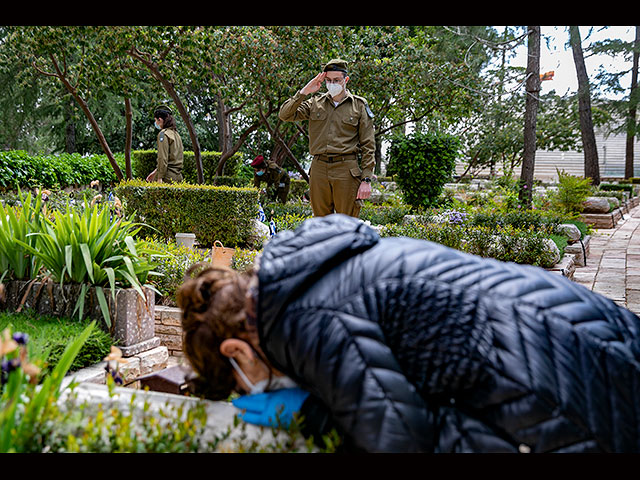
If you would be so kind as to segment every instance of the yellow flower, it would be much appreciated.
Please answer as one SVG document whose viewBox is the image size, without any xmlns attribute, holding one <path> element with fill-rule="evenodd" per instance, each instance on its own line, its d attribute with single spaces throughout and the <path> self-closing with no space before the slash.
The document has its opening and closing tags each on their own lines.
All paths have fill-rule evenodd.
<svg viewBox="0 0 640 480">
<path fill-rule="evenodd" d="M 112 345 L 110 354 L 106 357 L 105 356 L 104 361 L 115 361 L 121 363 L 128 363 L 128 360 L 122 357 L 122 351 L 117 347 L 113 346 Z"/>
<path fill-rule="evenodd" d="M 5 355 L 14 351 L 18 348 L 18 344 L 11 336 L 9 329 L 8 328 L 3 331 L 2 336 L 0 340 L 0 357 L 5 356 Z"/>
</svg>

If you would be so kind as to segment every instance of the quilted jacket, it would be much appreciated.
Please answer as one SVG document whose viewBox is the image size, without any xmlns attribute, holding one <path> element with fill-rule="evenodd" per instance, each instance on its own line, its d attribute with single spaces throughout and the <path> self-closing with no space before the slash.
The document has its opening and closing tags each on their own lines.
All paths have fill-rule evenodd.
<svg viewBox="0 0 640 480">
<path fill-rule="evenodd" d="M 640 452 L 640 319 L 630 311 L 568 279 L 536 267 L 518 265 L 470 255 L 434 243 L 407 238 L 380 238 L 376 231 L 356 219 L 338 214 L 306 221 L 295 231 L 279 232 L 264 249 L 259 268 L 258 318 L 261 346 L 272 363 L 311 393 L 309 400 L 321 405 L 352 450 L 371 452 Z"/>
</svg>

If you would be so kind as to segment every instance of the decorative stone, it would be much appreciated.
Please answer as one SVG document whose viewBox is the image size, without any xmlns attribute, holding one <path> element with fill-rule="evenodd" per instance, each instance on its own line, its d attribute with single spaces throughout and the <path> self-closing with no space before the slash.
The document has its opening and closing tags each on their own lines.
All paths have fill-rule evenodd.
<svg viewBox="0 0 640 480">
<path fill-rule="evenodd" d="M 557 227 L 560 232 L 568 237 L 568 243 L 572 244 L 580 240 L 581 234 L 580 230 L 575 225 L 571 224 L 562 224 Z"/>
<path fill-rule="evenodd" d="M 560 261 L 561 257 L 560 252 L 557 246 L 553 240 L 549 239 L 544 239 L 544 243 L 546 244 L 547 248 L 544 258 L 542 260 L 542 265 L 548 266 L 556 264 Z"/>
<path fill-rule="evenodd" d="M 267 243 L 270 238 L 270 232 L 269 227 L 257 219 L 252 219 L 252 229 L 250 234 L 247 239 L 247 244 L 249 248 L 262 248 L 263 245 Z"/>
<path fill-rule="evenodd" d="M 608 213 L 611 208 L 608 197 L 588 197 L 584 202 L 584 208 L 583 213 L 594 213 L 599 214 Z"/>
</svg>

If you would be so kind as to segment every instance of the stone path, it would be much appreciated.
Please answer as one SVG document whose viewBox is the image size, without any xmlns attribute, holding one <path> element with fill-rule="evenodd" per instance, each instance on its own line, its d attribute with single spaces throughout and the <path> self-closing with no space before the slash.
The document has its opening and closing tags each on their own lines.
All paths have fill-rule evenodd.
<svg viewBox="0 0 640 480">
<path fill-rule="evenodd" d="M 591 236 L 590 249 L 585 267 L 576 268 L 574 275 L 574 281 L 613 300 L 640 316 L 640 228 L 640 206 L 634 208 L 619 221 L 615 228 L 595 230 Z"/>
</svg>

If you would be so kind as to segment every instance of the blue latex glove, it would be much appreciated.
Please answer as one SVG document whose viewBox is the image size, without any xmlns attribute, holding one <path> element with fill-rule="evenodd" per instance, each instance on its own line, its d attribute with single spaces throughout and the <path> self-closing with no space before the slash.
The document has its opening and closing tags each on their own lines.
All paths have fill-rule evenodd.
<svg viewBox="0 0 640 480">
<path fill-rule="evenodd" d="M 242 396 L 236 399 L 232 400 L 232 404 L 239 409 L 246 411 L 238 416 L 246 422 L 257 425 L 276 427 L 279 425 L 287 428 L 292 421 L 294 413 L 299 412 L 302 405 L 310 393 L 298 388 L 289 388 Z"/>
</svg>

